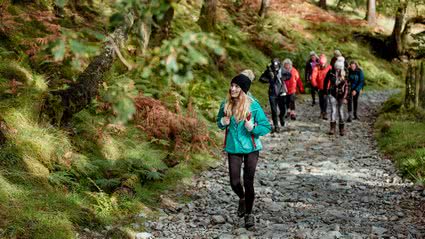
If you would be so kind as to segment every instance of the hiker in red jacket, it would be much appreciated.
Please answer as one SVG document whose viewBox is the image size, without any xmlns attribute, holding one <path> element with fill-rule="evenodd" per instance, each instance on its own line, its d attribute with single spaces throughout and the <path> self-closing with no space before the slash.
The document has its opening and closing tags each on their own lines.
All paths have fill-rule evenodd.
<svg viewBox="0 0 425 239">
<path fill-rule="evenodd" d="M 332 67 L 331 66 L 327 64 L 327 59 L 325 55 L 321 53 L 319 60 L 319 65 L 316 65 L 314 69 L 313 68 L 312 79 L 312 85 L 318 89 L 319 101 L 321 112 L 320 118 L 327 120 L 326 110 L 327 108 L 327 100 L 326 93 L 329 86 L 324 86 L 324 81 L 326 76 L 328 72 Z"/>
<path fill-rule="evenodd" d="M 312 105 L 313 107 L 316 103 L 316 97 L 315 97 L 317 89 L 311 84 L 311 79 L 313 70 L 315 66 L 319 64 L 319 58 L 314 51 L 311 51 L 310 53 L 310 57 L 306 63 L 305 70 L 305 80 L 309 86 L 312 99 Z"/>
<path fill-rule="evenodd" d="M 299 73 L 293 65 L 291 60 L 286 58 L 283 62 L 283 69 L 284 73 L 286 72 L 290 73 L 291 77 L 287 80 L 285 80 L 286 87 L 288 91 L 286 96 L 286 100 L 285 102 L 288 110 L 287 114 L 289 115 L 292 120 L 296 120 L 295 103 L 296 96 L 297 90 L 297 85 L 300 92 L 304 94 L 304 89 Z"/>
</svg>

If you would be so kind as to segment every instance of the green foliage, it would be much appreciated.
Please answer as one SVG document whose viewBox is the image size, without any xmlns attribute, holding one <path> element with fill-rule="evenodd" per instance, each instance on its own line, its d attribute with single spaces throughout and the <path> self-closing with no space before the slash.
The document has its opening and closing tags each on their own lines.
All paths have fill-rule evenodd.
<svg viewBox="0 0 425 239">
<path fill-rule="evenodd" d="M 424 184 L 425 182 L 425 125 L 424 121 L 425 117 L 425 111 L 420 109 L 412 110 L 407 110 L 403 108 L 401 103 L 403 98 L 402 95 L 396 95 L 385 102 L 381 110 L 381 114 L 375 125 L 376 131 L 376 136 L 378 140 L 379 147 L 387 154 L 391 156 L 396 162 L 403 175 L 412 180 Z"/>
<path fill-rule="evenodd" d="M 93 206 L 95 210 L 96 215 L 105 223 L 112 223 L 111 218 L 113 217 L 111 217 L 117 209 L 118 208 L 117 203 L 118 203 L 116 198 L 112 197 L 107 194 L 103 192 L 97 192 L 99 193 L 91 192 L 86 194 L 90 197 L 88 198 L 93 201 Z"/>
<path fill-rule="evenodd" d="M 55 5 L 61 8 L 65 7 L 65 5 L 66 5 L 68 1 L 66 0 L 55 0 Z"/>
<path fill-rule="evenodd" d="M 86 29 L 82 29 L 82 31 L 76 32 L 70 29 L 65 28 L 61 28 L 61 37 L 55 41 L 50 44 L 47 49 L 51 52 L 53 56 L 53 60 L 57 62 L 61 62 L 65 60 L 70 60 L 73 67 L 77 70 L 82 70 L 84 64 L 89 57 L 99 54 L 98 40 L 104 40 L 106 37 L 99 33 Z"/>
<path fill-rule="evenodd" d="M 211 51 L 215 54 L 220 55 L 224 54 L 224 51 L 217 40 L 214 39 L 212 35 L 205 33 L 200 33 L 186 32 L 181 35 L 171 40 L 166 40 L 159 49 L 155 49 L 149 65 L 145 66 L 142 75 L 143 78 L 150 78 L 153 72 L 159 73 L 160 77 L 176 84 L 184 84 L 193 79 L 193 74 L 192 69 L 197 65 L 205 65 L 209 63 L 207 55 L 208 51 Z"/>
<path fill-rule="evenodd" d="M 399 111 L 402 106 L 402 100 L 404 97 L 403 95 L 397 94 L 397 95 L 390 97 L 382 106 L 380 112 L 383 113 L 395 113 L 399 112 Z"/>
<path fill-rule="evenodd" d="M 102 23 L 111 29 L 124 24 L 130 12 L 136 20 L 130 36 L 131 47 L 121 48 L 122 56 L 138 66 L 129 72 L 120 62 L 115 63 L 108 77 L 100 88 L 100 95 L 92 105 L 75 116 L 66 131 L 38 122 L 38 114 L 41 97 L 49 87 L 42 77 L 30 71 L 16 54 L 21 48 L 9 47 L 3 38 L 0 42 L 0 89 L 8 90 L 10 81 L 14 78 L 25 84 L 14 94 L 0 97 L 1 113 L 10 129 L 7 135 L 8 143 L 0 150 L 0 227 L 5 231 L 0 237 L 19 238 L 37 237 L 42 238 L 72 238 L 81 227 L 97 228 L 134 219 L 130 216 L 142 209 L 141 202 L 157 207 L 159 195 L 187 183 L 195 173 L 217 165 L 216 155 L 202 151 L 185 154 L 185 161 L 179 158 L 177 166 L 169 167 L 165 164 L 178 154 L 169 150 L 176 143 L 170 138 L 150 139 L 131 120 L 136 110 L 132 101 L 140 89 L 144 96 L 151 96 L 160 99 L 172 112 L 193 114 L 197 117 L 209 120 L 208 124 L 211 129 L 216 129 L 214 122 L 220 102 L 226 95 L 230 79 L 242 70 L 249 68 L 253 70 L 258 78 L 272 57 L 291 58 L 301 75 L 309 51 L 331 53 L 336 46 L 346 55 L 359 59 L 366 72 L 368 86 L 384 87 L 397 85 L 396 68 L 373 55 L 368 47 L 352 38 L 353 29 L 346 26 L 330 24 L 312 24 L 301 19 L 288 19 L 275 15 L 248 26 L 239 19 L 250 15 L 243 13 L 237 16 L 230 16 L 226 9 L 220 9 L 221 20 L 214 35 L 201 32 L 193 17 L 199 13 L 199 3 L 183 1 L 172 5 L 167 0 L 158 0 L 143 2 L 133 0 L 129 1 L 118 1 L 116 6 L 102 1 L 108 11 L 102 12 L 85 26 L 78 23 L 88 12 L 75 12 L 70 8 L 66 10 L 74 15 L 58 21 L 62 29 L 58 38 L 43 47 L 49 50 L 35 56 L 28 64 L 45 74 L 52 89 L 65 87 L 99 50 L 99 46 L 106 38 L 100 31 Z M 146 37 L 144 27 L 150 27 L 154 19 L 159 20 L 171 5 L 175 11 L 170 37 L 158 47 L 146 50 L 134 48 L 138 41 L 142 47 Z M 15 43 L 27 38 L 44 37 L 46 33 L 42 23 L 35 21 L 25 25 L 23 31 L 10 36 L 11 41 Z M 267 86 L 255 80 L 250 91 L 265 106 L 267 102 Z M 412 169 L 421 162 L 408 159 L 403 167 L 415 175 L 421 175 Z M 315 37 L 310 39 L 290 25 L 301 25 Z M 184 141 L 190 136 L 189 132 L 183 132 Z M 421 158 L 424 152 L 420 151 L 413 158 Z M 68 1 L 57 0 L 58 4 L 65 5 Z M 396 104 L 389 108 L 398 112 Z M 111 24 L 105 24 L 107 16 Z"/>
<path fill-rule="evenodd" d="M 75 232 L 74 223 L 88 223 L 85 225 L 90 227 L 91 223 L 96 221 L 91 213 L 82 211 L 83 198 L 66 195 L 62 192 L 53 190 L 46 188 L 39 188 L 27 178 L 26 185 L 19 184 L 1 175 L 5 172 L 0 172 L 0 202 L 2 202 L 0 206 L 1 211 L 0 216 L 0 227 L 3 229 L 0 233 L 2 238 L 46 238 L 46 236 L 58 238 L 74 238 Z M 17 168 L 10 167 L 9 172 L 14 172 Z"/>
<path fill-rule="evenodd" d="M 54 128 L 46 128 L 39 125 L 36 122 L 29 113 L 24 111 L 26 109 L 12 109 L 2 114 L 7 126 L 15 130 L 9 132 L 6 136 L 8 139 L 15 143 L 16 150 L 26 157 L 24 157 L 27 161 L 28 170 L 44 174 L 45 171 L 42 166 L 37 165 L 36 162 L 40 163 L 45 167 L 52 169 L 55 164 L 64 164 L 63 155 L 73 149 L 64 133 Z"/>
<path fill-rule="evenodd" d="M 130 31 L 135 35 L 141 49 L 144 49 L 144 47 L 149 41 L 151 28 L 155 23 L 154 19 L 161 20 L 168 9 L 173 6 L 171 5 L 169 0 L 150 0 L 142 2 L 135 0 L 131 0 L 127 1 L 119 1 L 115 4 L 115 8 L 116 12 L 110 17 L 110 27 L 115 28 L 124 24 L 126 24 L 127 19 L 130 13 L 134 22 L 134 26 Z"/>
<path fill-rule="evenodd" d="M 133 99 L 137 94 L 137 90 L 135 89 L 133 80 L 132 80 L 124 75 L 120 76 L 117 76 L 108 81 L 103 83 L 103 88 L 101 91 L 101 96 L 103 100 L 111 104 L 112 104 L 112 110 L 113 116 L 111 122 L 120 124 L 124 124 L 128 122 L 133 116 L 136 110 L 134 104 Z"/>
</svg>

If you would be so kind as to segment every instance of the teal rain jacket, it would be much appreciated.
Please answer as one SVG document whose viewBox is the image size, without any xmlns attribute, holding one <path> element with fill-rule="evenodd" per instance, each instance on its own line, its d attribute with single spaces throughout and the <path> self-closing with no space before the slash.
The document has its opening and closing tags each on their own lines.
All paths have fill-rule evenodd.
<svg viewBox="0 0 425 239">
<path fill-rule="evenodd" d="M 217 116 L 217 124 L 220 129 L 226 130 L 225 143 L 224 150 L 229 153 L 234 154 L 247 154 L 253 152 L 258 151 L 262 149 L 262 145 L 259 137 L 268 134 L 271 130 L 271 126 L 265 114 L 257 100 L 250 96 L 249 96 L 252 101 L 250 108 L 251 112 L 251 122 L 253 119 L 255 125 L 254 129 L 250 132 L 247 131 L 244 125 L 245 121 L 241 121 L 237 123 L 235 118 L 232 116 L 230 120 L 230 124 L 226 127 L 221 124 L 221 120 L 224 115 L 224 111 L 225 101 L 221 104 L 220 109 Z"/>
</svg>

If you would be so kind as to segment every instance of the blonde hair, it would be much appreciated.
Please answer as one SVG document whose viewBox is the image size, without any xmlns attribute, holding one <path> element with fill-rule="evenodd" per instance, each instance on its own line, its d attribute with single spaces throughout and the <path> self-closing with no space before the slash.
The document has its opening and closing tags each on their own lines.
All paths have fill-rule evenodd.
<svg viewBox="0 0 425 239">
<path fill-rule="evenodd" d="M 237 101 L 233 100 L 230 93 L 230 89 L 229 91 L 226 103 L 225 102 L 224 111 L 226 116 L 229 117 L 234 116 L 234 117 L 238 123 L 239 122 L 246 119 L 250 111 L 250 108 L 252 101 L 250 97 L 242 91 L 240 93 Z"/>
<path fill-rule="evenodd" d="M 346 73 L 344 69 L 340 69 L 339 74 L 337 70 L 337 76 L 341 77 L 342 80 L 345 80 L 346 78 Z"/>
</svg>

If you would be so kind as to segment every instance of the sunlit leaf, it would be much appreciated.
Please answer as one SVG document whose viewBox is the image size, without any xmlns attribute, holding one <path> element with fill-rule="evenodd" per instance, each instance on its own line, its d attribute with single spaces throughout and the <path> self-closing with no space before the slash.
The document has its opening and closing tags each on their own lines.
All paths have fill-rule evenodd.
<svg viewBox="0 0 425 239">
<path fill-rule="evenodd" d="M 55 46 L 54 46 L 52 50 L 55 62 L 56 61 L 62 61 L 64 59 L 65 51 L 65 42 L 61 39 L 62 40 L 58 40 L 58 41 Z"/>
<path fill-rule="evenodd" d="M 67 0 L 55 0 L 56 7 L 57 6 L 59 7 L 62 8 L 67 4 Z"/>
</svg>

